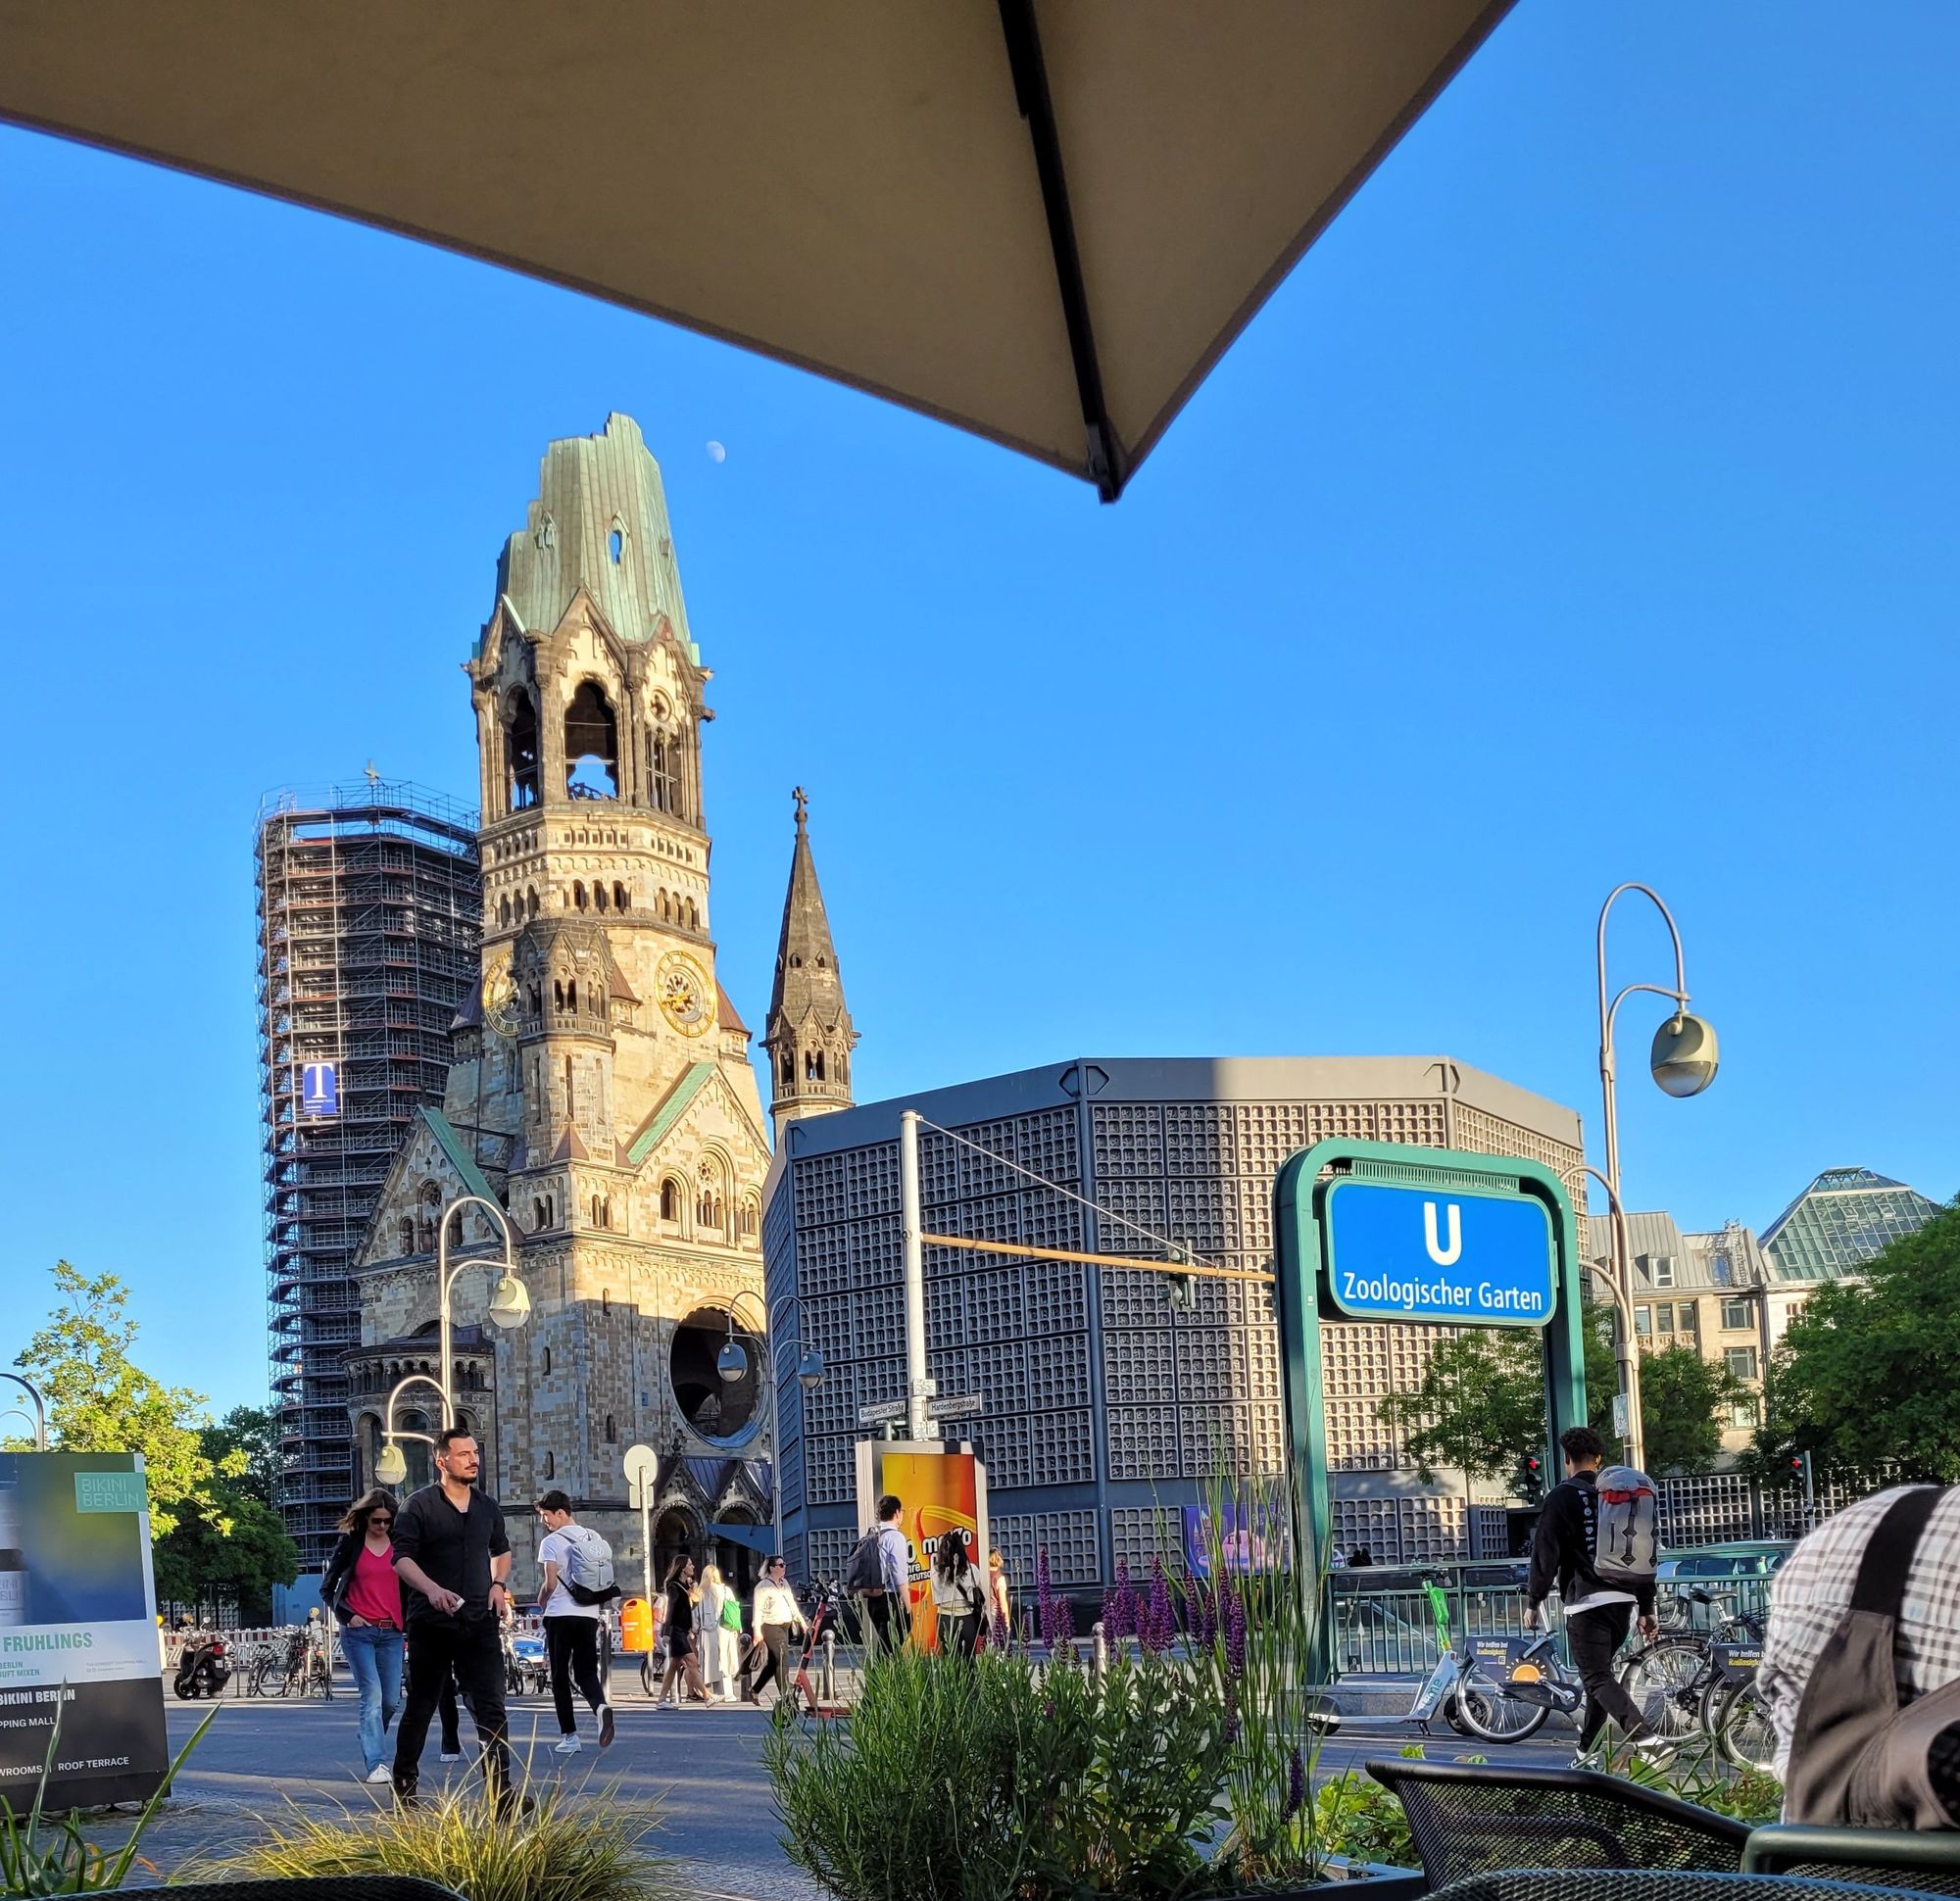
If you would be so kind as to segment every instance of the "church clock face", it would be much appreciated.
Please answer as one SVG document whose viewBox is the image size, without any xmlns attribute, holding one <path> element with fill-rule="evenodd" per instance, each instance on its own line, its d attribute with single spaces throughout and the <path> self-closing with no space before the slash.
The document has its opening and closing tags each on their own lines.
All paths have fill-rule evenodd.
<svg viewBox="0 0 1960 1901">
<path fill-rule="evenodd" d="M 508 951 L 499 955 L 486 971 L 482 981 L 480 997 L 484 1021 L 495 1033 L 507 1039 L 515 1037 L 520 1027 L 519 996 L 513 972 L 511 955 Z"/>
<path fill-rule="evenodd" d="M 710 980 L 699 964 L 683 952 L 670 951 L 662 959 L 658 969 L 657 992 L 661 1007 L 670 1024 L 686 1036 L 700 1036 L 711 1028 L 715 1017 Z"/>
</svg>

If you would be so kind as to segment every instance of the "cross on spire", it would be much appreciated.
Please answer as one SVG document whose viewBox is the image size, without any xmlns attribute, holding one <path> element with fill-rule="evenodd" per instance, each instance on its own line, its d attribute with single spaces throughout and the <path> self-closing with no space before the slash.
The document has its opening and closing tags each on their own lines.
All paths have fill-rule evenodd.
<svg viewBox="0 0 1960 1901">
<path fill-rule="evenodd" d="M 804 787 L 798 786 L 793 791 L 796 823 L 800 832 L 806 828 L 808 811 L 808 796 Z"/>
</svg>

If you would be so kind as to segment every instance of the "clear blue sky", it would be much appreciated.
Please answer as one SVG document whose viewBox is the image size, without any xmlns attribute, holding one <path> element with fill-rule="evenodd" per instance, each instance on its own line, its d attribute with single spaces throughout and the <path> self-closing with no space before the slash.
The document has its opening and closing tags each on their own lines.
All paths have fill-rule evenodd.
<svg viewBox="0 0 1960 1901">
<path fill-rule="evenodd" d="M 1628 1197 L 1696 1224 L 1768 1221 L 1818 1168 L 1863 1162 L 1944 1198 L 1956 1190 L 1955 585 L 1960 11 L 1943 5 L 1578 7 L 1528 0 L 1359 195 L 1211 377 L 1116 509 L 1070 480 L 862 397 L 586 300 L 364 229 L 26 134 L 0 131 L 0 381 L 12 742 L 0 751 L 10 905 L 0 1054 L 0 1359 L 38 1316 L 56 1256 L 129 1279 L 155 1369 L 234 1404 L 265 1389 L 253 972 L 252 819 L 265 788 L 381 770 L 474 799 L 473 726 L 460 663 L 491 604 L 494 557 L 532 496 L 544 443 L 632 413 L 663 463 L 693 625 L 715 678 L 707 771 L 722 976 L 753 1026 L 765 1007 L 798 781 L 811 789 L 813 837 L 861 1043 L 857 1084 L 866 1098 L 1083 1053 L 1447 1052 L 1596 1115 L 1592 928 L 1604 890 L 1627 876 L 1658 882 L 1685 926 L 1690 986 L 1723 1034 L 1724 1073 L 1702 1099 L 1671 1103 L 1639 1077 L 1651 1013 L 1630 1008 L 1624 1132 Z M 1619 978 L 1665 975 L 1659 923 L 1628 910 L 1615 947 Z"/>
</svg>

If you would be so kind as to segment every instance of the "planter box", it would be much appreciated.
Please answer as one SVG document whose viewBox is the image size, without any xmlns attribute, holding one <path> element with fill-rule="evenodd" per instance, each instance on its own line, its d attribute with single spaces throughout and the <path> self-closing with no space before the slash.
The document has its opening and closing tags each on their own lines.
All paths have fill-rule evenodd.
<svg viewBox="0 0 1960 1901">
<path fill-rule="evenodd" d="M 1427 1878 L 1420 1871 L 1353 1862 L 1341 1857 L 1329 1858 L 1334 1878 L 1300 1888 L 1249 1891 L 1243 1901 L 1338 1901 L 1338 1897 L 1351 1893 L 1356 1901 L 1417 1901 L 1431 1892 Z"/>
</svg>

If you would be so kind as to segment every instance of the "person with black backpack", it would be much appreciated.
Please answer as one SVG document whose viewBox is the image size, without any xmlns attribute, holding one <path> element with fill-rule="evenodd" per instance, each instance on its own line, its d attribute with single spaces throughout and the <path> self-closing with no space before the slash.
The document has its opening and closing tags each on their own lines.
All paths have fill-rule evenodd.
<svg viewBox="0 0 1960 1901">
<path fill-rule="evenodd" d="M 572 1691 L 573 1682 L 599 1720 L 599 1748 L 609 1748 L 614 1737 L 614 1716 L 599 1674 L 600 1634 L 606 1604 L 620 1593 L 613 1579 L 612 1547 L 596 1533 L 575 1523 L 568 1493 L 553 1488 L 540 1495 L 535 1508 L 545 1533 L 538 1553 L 542 1569 L 540 1592 L 546 1652 L 556 1711 L 562 1734 L 554 1753 L 574 1754 L 582 1747 L 576 1729 Z"/>
<path fill-rule="evenodd" d="M 1563 1605 L 1570 1657 L 1586 1687 L 1587 1703 L 1580 1737 L 1582 1758 L 1609 1718 L 1632 1739 L 1645 1728 L 1639 1708 L 1615 1676 L 1614 1663 L 1637 1613 L 1643 1637 L 1657 1633 L 1654 1610 L 1658 1551 L 1656 1492 L 1650 1480 L 1628 1466 L 1601 1469 L 1605 1444 L 1593 1429 L 1579 1425 L 1559 1438 L 1568 1476 L 1545 1496 L 1535 1535 L 1526 1588 L 1532 1619 L 1537 1622 L 1544 1599 L 1556 1588 Z M 1661 1745 L 1652 1740 L 1642 1745 L 1645 1753 Z"/>
<path fill-rule="evenodd" d="M 864 1639 L 867 1657 L 886 1651 L 906 1638 L 909 1625 L 910 1596 L 909 1591 L 910 1546 L 899 1523 L 903 1505 L 898 1495 L 886 1493 L 876 1502 L 877 1525 L 859 1538 L 848 1557 L 841 1581 L 844 1590 L 858 1597 L 865 1621 Z"/>
</svg>

